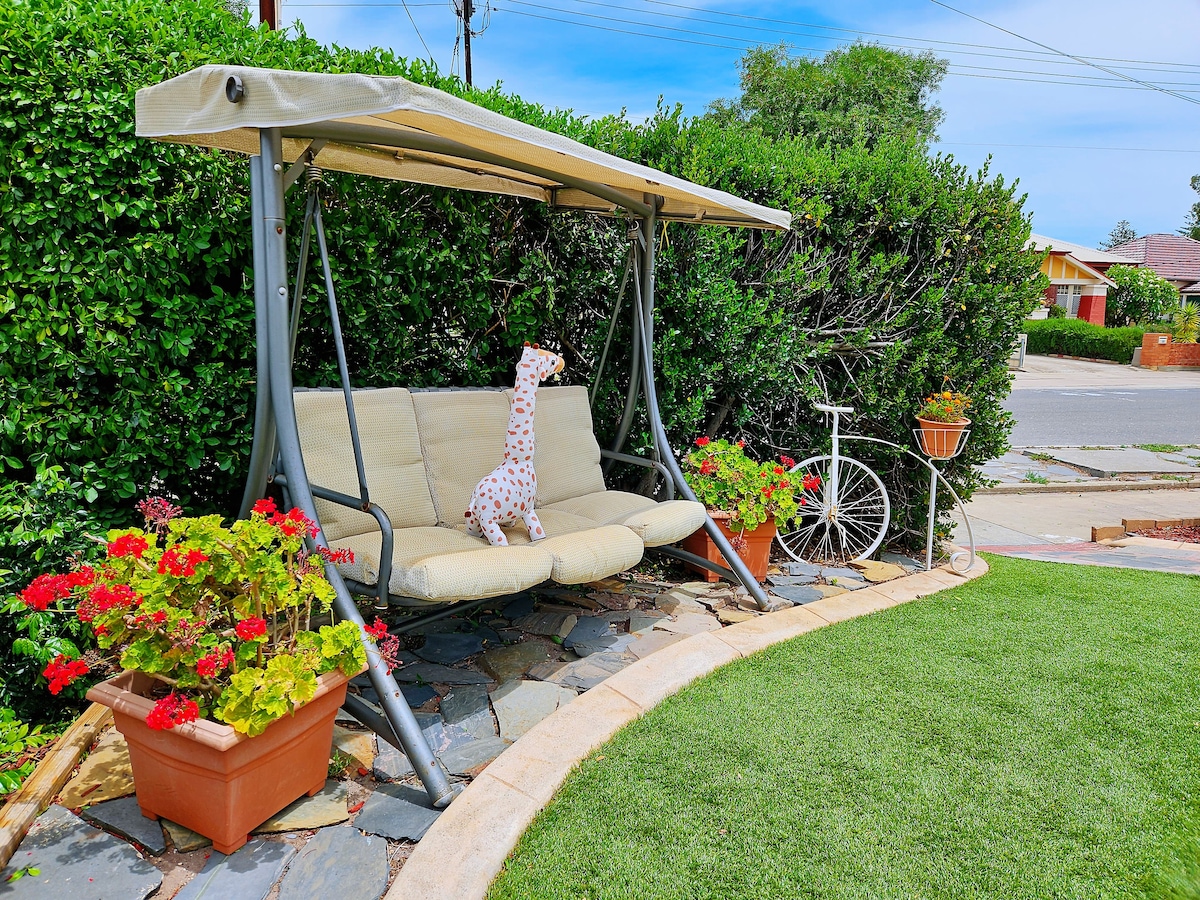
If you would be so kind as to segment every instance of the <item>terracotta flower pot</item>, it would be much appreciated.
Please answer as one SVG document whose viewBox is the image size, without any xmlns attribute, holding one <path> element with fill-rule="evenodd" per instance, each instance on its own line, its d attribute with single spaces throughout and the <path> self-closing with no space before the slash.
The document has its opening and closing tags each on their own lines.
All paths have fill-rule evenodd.
<svg viewBox="0 0 1200 900">
<path fill-rule="evenodd" d="M 732 532 L 728 525 L 730 514 L 719 511 L 709 511 L 711 516 L 724 534 L 736 547 L 742 543 L 739 554 L 755 578 L 761 582 L 767 577 L 771 545 L 777 531 L 774 519 L 769 519 L 754 530 L 741 533 Z M 683 540 L 681 545 L 683 549 L 720 565 L 728 564 L 706 531 L 702 527 Z M 719 574 L 686 562 L 687 567 L 700 573 L 707 582 L 714 582 L 720 579 Z"/>
<path fill-rule="evenodd" d="M 337 670 L 320 676 L 315 698 L 267 727 L 263 733 L 251 739 L 226 724 L 202 720 L 161 731 L 148 728 L 145 718 L 155 704 L 146 697 L 153 680 L 141 673 L 127 672 L 92 687 L 86 698 L 112 708 L 116 727 L 127 740 L 139 808 L 149 819 L 167 818 L 211 839 L 216 850 L 229 855 L 247 842 L 250 831 L 303 795 L 313 796 L 325 786 L 334 719 L 345 697 L 348 678 Z"/>
<path fill-rule="evenodd" d="M 929 457 L 939 459 L 947 459 L 956 455 L 963 432 L 972 422 L 968 419 L 963 419 L 957 422 L 948 423 L 932 421 L 918 417 L 921 450 Z"/>
</svg>

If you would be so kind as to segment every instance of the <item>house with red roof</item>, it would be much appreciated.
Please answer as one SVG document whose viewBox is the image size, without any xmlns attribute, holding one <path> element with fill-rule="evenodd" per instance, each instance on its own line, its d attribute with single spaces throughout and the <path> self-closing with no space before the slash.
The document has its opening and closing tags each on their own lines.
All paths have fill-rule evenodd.
<svg viewBox="0 0 1200 900">
<path fill-rule="evenodd" d="M 1026 245 L 1028 249 L 1048 252 L 1040 270 L 1050 279 L 1044 300 L 1047 306 L 1056 305 L 1064 308 L 1068 317 L 1077 317 L 1098 325 L 1104 326 L 1107 291 L 1116 286 L 1104 273 L 1113 265 L 1139 266 L 1136 258 L 1114 251 L 1103 251 L 1033 233 Z"/>
<path fill-rule="evenodd" d="M 1182 301 L 1200 302 L 1200 241 L 1179 235 L 1162 233 L 1143 236 L 1114 247 L 1109 252 L 1135 260 L 1135 264 L 1150 268 L 1179 289 Z"/>
</svg>

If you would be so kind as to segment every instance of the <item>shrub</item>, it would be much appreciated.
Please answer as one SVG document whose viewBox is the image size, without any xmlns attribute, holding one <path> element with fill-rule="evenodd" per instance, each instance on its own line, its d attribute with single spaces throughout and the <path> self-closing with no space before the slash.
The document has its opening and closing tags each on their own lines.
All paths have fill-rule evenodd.
<svg viewBox="0 0 1200 900">
<path fill-rule="evenodd" d="M 1169 315 L 1179 305 L 1179 293 L 1176 287 L 1149 268 L 1114 265 L 1108 269 L 1106 274 L 1118 287 L 1107 299 L 1105 313 L 1105 324 L 1110 327 L 1132 324 L 1150 324 L 1158 321 Z"/>
<path fill-rule="evenodd" d="M 1174 312 L 1170 329 L 1174 341 L 1181 343 L 1196 343 L 1200 326 L 1200 304 L 1188 302 Z"/>
<path fill-rule="evenodd" d="M 1047 318 L 1052 319 L 1060 319 L 1067 318 L 1067 310 L 1063 307 L 1055 304 L 1047 308 Z"/>
<path fill-rule="evenodd" d="M 794 212 L 797 227 L 784 234 L 672 225 L 660 246 L 656 337 L 665 425 L 678 446 L 697 433 L 751 438 L 755 445 L 818 450 L 828 442 L 826 423 L 809 406 L 819 396 L 856 406 L 855 431 L 904 441 L 913 403 L 950 378 L 974 397 L 972 446 L 945 471 L 960 493 L 979 483 L 971 464 L 1002 453 L 1012 418 L 999 406 L 1010 385 L 1005 362 L 1022 320 L 1038 297 L 1037 257 L 1022 250 L 1030 227 L 1013 184 L 926 153 L 921 143 L 886 135 L 834 150 L 802 137 L 767 138 L 751 125 L 688 119 L 666 106 L 639 126 L 615 115 L 590 122 L 492 90 L 474 90 L 387 51 L 322 48 L 303 34 L 250 29 L 218 0 L 97 0 L 91 4 L 22 0 L 0 5 L 0 117 L 10 141 L 0 163 L 0 330 L 0 463 L 11 480 L 31 485 L 38 470 L 57 465 L 89 498 L 87 517 L 108 526 L 127 525 L 129 503 L 155 483 L 197 513 L 234 513 L 250 448 L 254 351 L 246 168 L 242 157 L 135 138 L 133 91 L 208 62 L 399 75 L 457 93 L 504 114 L 646 164 Z M 533 202 L 328 174 L 326 216 L 353 379 L 360 385 L 507 385 L 517 350 L 526 339 L 563 348 L 572 379 L 591 381 L 619 280 L 625 245 L 624 222 L 556 212 Z M 892 489 L 898 539 L 922 532 L 925 477 L 894 453 L 863 447 Z M 305 317 L 296 352 L 298 383 L 330 384 L 337 375 L 320 313 Z M 624 399 L 629 323 L 624 315 L 611 370 L 601 378 L 594 415 L 602 442 L 610 437 Z M 643 418 L 629 439 L 634 451 L 650 444 Z"/>
<path fill-rule="evenodd" d="M 1111 328 L 1098 326 L 1081 319 L 1048 319 L 1026 322 L 1027 352 L 1037 354 L 1057 354 L 1095 359 L 1110 360 L 1126 364 L 1131 362 L 1134 350 L 1141 346 L 1145 328 L 1134 326 Z"/>
</svg>

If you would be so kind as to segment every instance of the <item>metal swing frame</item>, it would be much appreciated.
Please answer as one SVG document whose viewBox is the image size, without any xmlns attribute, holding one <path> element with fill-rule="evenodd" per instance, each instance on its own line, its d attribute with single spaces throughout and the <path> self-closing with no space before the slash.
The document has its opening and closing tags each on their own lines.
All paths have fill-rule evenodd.
<svg viewBox="0 0 1200 900">
<path fill-rule="evenodd" d="M 482 191 L 535 199 L 558 208 L 629 217 L 635 230 L 630 383 L 616 438 L 605 458 L 651 466 L 666 478 L 667 492 L 695 500 L 670 447 L 659 411 L 653 357 L 655 252 L 661 223 L 672 221 L 774 229 L 788 229 L 791 215 L 615 157 L 557 134 L 528 126 L 439 91 L 393 77 L 297 72 L 210 64 L 136 93 L 138 136 L 241 153 L 249 157 L 257 369 L 254 434 L 241 512 L 244 517 L 272 482 L 284 489 L 287 500 L 319 524 L 316 497 L 371 513 L 390 548 L 392 531 L 387 515 L 370 500 L 318 197 L 311 192 L 301 258 L 297 264 L 295 296 L 289 286 L 285 196 L 308 166 L 457 189 Z M 359 486 L 359 497 L 327 490 L 308 481 L 293 398 L 292 369 L 303 282 L 313 230 L 321 253 L 341 384 L 345 397 Z M 382 717 L 354 697 L 346 702 L 350 713 L 406 754 L 435 807 L 448 806 L 457 791 L 434 756 L 402 694 L 365 631 L 369 680 L 379 696 Z M 730 565 L 723 573 L 742 582 L 760 606 L 769 604 L 766 595 L 710 517 L 704 526 Z M 364 629 L 364 620 L 352 594 L 372 592 L 345 580 L 331 563 L 324 568 L 335 591 L 334 613 Z M 620 453 L 634 420 L 639 396 L 645 399 L 654 459 L 648 461 Z M 386 603 L 391 553 L 382 552 L 376 603 Z M 467 600 L 433 614 L 444 615 L 483 602 Z M 312 544 L 328 546 L 320 529 Z"/>
</svg>

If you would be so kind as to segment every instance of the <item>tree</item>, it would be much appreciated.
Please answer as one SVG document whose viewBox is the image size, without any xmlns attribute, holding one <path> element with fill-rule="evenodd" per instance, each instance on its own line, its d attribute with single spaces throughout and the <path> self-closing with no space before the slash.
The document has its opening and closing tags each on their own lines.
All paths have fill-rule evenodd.
<svg viewBox="0 0 1200 900">
<path fill-rule="evenodd" d="M 1195 240 L 1200 240 L 1200 201 L 1193 204 L 1183 226 L 1179 231 L 1180 234 Z M 1200 195 L 1200 175 L 1196 175 L 1191 178 L 1190 185 L 1193 191 Z"/>
<path fill-rule="evenodd" d="M 785 45 L 751 48 L 740 61 L 742 95 L 736 100 L 717 100 L 709 107 L 709 115 L 722 122 L 740 121 L 754 125 L 770 136 L 805 136 L 819 145 L 845 146 L 861 141 L 871 146 L 883 135 L 905 135 L 925 145 L 934 138 L 945 113 L 931 100 L 947 70 L 947 63 L 928 51 L 920 53 L 899 52 L 873 45 L 857 44 L 829 51 L 822 59 L 789 56 Z"/>
<path fill-rule="evenodd" d="M 1149 268 L 1114 265 L 1107 270 L 1106 276 L 1118 285 L 1116 292 L 1109 295 L 1106 305 L 1105 324 L 1110 327 L 1144 323 L 1154 323 L 1168 315 L 1179 305 L 1179 293 L 1175 286 Z"/>
<path fill-rule="evenodd" d="M 1133 240 L 1137 238 L 1137 233 L 1131 226 L 1128 220 L 1121 219 L 1111 231 L 1106 239 L 1101 242 L 1099 249 L 1106 250 L 1110 250 L 1115 247 Z"/>
</svg>

